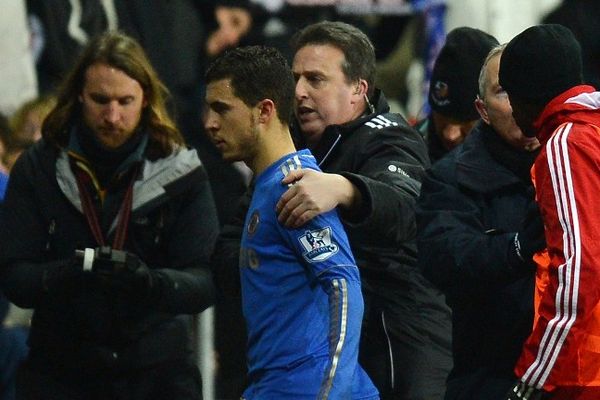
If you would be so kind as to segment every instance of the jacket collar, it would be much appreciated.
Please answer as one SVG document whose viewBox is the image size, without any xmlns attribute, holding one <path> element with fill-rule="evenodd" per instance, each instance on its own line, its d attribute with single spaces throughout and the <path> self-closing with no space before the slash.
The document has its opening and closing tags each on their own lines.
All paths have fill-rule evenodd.
<svg viewBox="0 0 600 400">
<path fill-rule="evenodd" d="M 456 169 L 456 178 L 458 183 L 463 186 L 476 192 L 487 193 L 493 192 L 505 187 L 517 184 L 522 184 L 522 181 L 513 173 L 505 167 L 498 163 L 491 155 L 485 143 L 485 135 L 497 135 L 490 126 L 480 121 L 467 137 L 464 142 L 455 149 Z"/>
<path fill-rule="evenodd" d="M 598 120 L 597 114 L 588 112 L 600 109 L 600 92 L 596 92 L 592 86 L 584 85 L 579 85 L 568 90 L 559 95 L 549 102 L 534 123 L 533 127 L 537 133 L 537 136 L 542 146 L 548 141 L 558 126 L 566 122 L 577 122 L 597 124 Z"/>
<path fill-rule="evenodd" d="M 326 162 L 327 158 L 338 144 L 347 136 L 377 116 L 389 112 L 389 105 L 383 93 L 379 89 L 375 89 L 374 94 L 370 100 L 374 107 L 374 112 L 370 113 L 368 111 L 360 117 L 356 119 L 340 125 L 331 125 L 327 126 L 317 146 L 311 151 L 316 159 L 319 166 Z"/>
<path fill-rule="evenodd" d="M 143 160 L 140 179 L 135 181 L 133 191 L 132 211 L 136 211 L 149 204 L 157 204 L 167 197 L 166 186 L 180 179 L 202 165 L 195 150 L 180 148 L 167 157 L 151 161 L 147 159 Z M 62 150 L 59 154 L 56 163 L 56 179 L 61 190 L 70 202 L 81 212 L 83 211 L 76 180 L 69 161 L 69 156 L 66 150 Z M 114 221 L 111 230 L 115 227 Z"/>
</svg>

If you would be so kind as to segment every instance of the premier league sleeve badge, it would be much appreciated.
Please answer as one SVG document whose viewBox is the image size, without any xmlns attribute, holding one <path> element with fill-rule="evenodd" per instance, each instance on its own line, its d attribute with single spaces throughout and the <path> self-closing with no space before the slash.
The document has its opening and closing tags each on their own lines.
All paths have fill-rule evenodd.
<svg viewBox="0 0 600 400">
<path fill-rule="evenodd" d="M 319 262 L 327 259 L 338 252 L 339 248 L 338 245 L 333 242 L 332 237 L 332 231 L 331 227 L 325 227 L 325 228 L 314 230 L 306 230 L 304 234 L 297 238 L 304 249 L 303 256 L 308 262 Z"/>
</svg>

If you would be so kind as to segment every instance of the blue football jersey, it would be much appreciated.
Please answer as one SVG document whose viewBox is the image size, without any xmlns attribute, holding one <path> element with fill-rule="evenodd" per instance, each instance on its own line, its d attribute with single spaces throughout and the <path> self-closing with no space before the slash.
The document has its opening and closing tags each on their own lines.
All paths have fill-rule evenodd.
<svg viewBox="0 0 600 400">
<path fill-rule="evenodd" d="M 335 210 L 318 216 L 299 229 L 287 229 L 278 222 L 275 207 L 280 197 L 289 188 L 280 182 L 290 170 L 304 168 L 319 169 L 314 158 L 307 149 L 286 156 L 271 165 L 256 178 L 254 193 L 245 222 L 240 259 L 243 310 L 248 330 L 248 360 L 250 385 L 243 395 L 247 399 L 378 399 L 377 391 L 358 363 L 358 348 L 363 311 L 359 272 L 350 249 L 346 234 Z"/>
</svg>

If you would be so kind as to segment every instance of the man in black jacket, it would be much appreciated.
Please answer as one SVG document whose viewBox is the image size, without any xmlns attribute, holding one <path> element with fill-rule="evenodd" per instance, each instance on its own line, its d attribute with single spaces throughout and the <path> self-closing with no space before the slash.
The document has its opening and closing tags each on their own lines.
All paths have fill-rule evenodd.
<svg viewBox="0 0 600 400">
<path fill-rule="evenodd" d="M 535 267 L 531 255 L 545 247 L 543 228 L 534 198 L 530 170 L 539 149 L 538 139 L 525 137 L 512 118 L 512 110 L 506 93 L 498 83 L 499 60 L 504 47 L 498 45 L 486 58 L 479 77 L 479 96 L 475 103 L 482 120 L 460 146 L 435 164 L 424 179 L 417 209 L 419 264 L 425 275 L 443 291 L 452 310 L 454 367 L 448 379 L 445 400 L 502 399 L 515 380 L 513 368 L 521 352 L 521 348 L 532 328 Z"/>
<path fill-rule="evenodd" d="M 30 353 L 17 381 L 17 397 L 23 399 L 55 398 L 69 399 L 202 399 L 201 383 L 189 344 L 190 315 L 202 311 L 213 302 L 215 291 L 207 264 L 218 230 L 215 207 L 204 169 L 195 151 L 186 149 L 182 138 L 165 109 L 165 90 L 139 44 L 121 33 L 107 33 L 90 42 L 64 84 L 56 105 L 44 122 L 43 139 L 21 156 L 14 167 L 5 199 L 0 232 L 0 284 L 7 297 L 18 306 L 34 309 L 29 339 Z"/>
<path fill-rule="evenodd" d="M 415 220 L 415 205 L 425 168 L 429 166 L 426 147 L 422 138 L 400 115 L 391 113 L 383 94 L 374 88 L 375 60 L 373 47 L 366 35 L 353 26 L 338 22 L 322 22 L 305 27 L 295 38 L 293 44 L 295 55 L 292 68 L 296 79 L 296 113 L 301 141 L 311 149 L 324 173 L 302 170 L 292 171 L 281 184 L 294 183 L 278 204 L 279 221 L 289 227 L 298 227 L 313 217 L 338 207 L 361 273 L 365 308 L 359 361 L 379 389 L 382 399 L 439 399 L 443 394 L 447 374 L 451 366 L 449 311 L 441 296 L 421 274 L 416 267 Z M 230 226 L 225 228 L 223 239 L 235 240 L 235 229 Z M 224 242 L 220 242 L 218 253 L 226 256 Z"/>
</svg>

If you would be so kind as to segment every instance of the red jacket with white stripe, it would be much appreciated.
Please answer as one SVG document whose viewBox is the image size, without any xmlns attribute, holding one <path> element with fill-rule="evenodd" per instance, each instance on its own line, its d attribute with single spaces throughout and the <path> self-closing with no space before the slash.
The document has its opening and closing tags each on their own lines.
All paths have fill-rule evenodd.
<svg viewBox="0 0 600 400">
<path fill-rule="evenodd" d="M 514 372 L 528 385 L 547 390 L 565 386 L 600 386 L 600 92 L 595 92 L 593 87 L 581 85 L 568 90 L 551 101 L 534 124 L 543 147 L 533 169 L 537 198 L 545 225 L 549 259 L 549 266 L 538 270 L 537 288 L 539 296 L 534 327 Z"/>
</svg>

